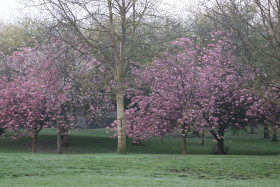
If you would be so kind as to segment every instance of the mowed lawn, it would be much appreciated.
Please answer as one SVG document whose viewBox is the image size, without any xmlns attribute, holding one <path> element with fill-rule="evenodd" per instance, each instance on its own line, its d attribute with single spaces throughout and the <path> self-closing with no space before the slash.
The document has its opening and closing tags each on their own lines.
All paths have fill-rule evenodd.
<svg viewBox="0 0 280 187">
<path fill-rule="evenodd" d="M 63 149 L 64 154 L 60 155 L 55 154 L 55 142 L 56 140 L 55 129 L 46 129 L 39 133 L 38 142 L 38 153 L 31 154 L 31 138 L 23 138 L 13 141 L 7 138 L 0 140 L 0 186 L 81 186 L 190 186 L 280 186 L 280 142 L 272 142 L 271 139 L 263 139 L 261 133 L 250 135 L 243 133 L 236 135 L 228 134 L 225 140 L 226 148 L 228 151 L 228 155 L 217 155 L 213 154 L 216 149 L 215 143 L 209 135 L 203 147 L 200 138 L 196 138 L 191 134 L 187 137 L 188 155 L 181 155 L 181 137 L 178 135 L 174 135 L 161 139 L 156 138 L 147 142 L 143 142 L 143 145 L 135 146 L 131 145 L 131 140 L 128 138 L 128 153 L 124 155 L 115 154 L 116 150 L 117 140 L 111 137 L 105 133 L 105 129 L 85 130 L 70 133 L 70 140 L 71 146 Z"/>
</svg>

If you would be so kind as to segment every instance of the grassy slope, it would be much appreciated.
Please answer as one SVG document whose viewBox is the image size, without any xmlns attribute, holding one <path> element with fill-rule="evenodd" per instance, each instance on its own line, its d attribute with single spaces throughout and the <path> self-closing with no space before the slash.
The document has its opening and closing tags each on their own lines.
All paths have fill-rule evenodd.
<svg viewBox="0 0 280 187">
<path fill-rule="evenodd" d="M 65 154 L 61 155 L 51 154 L 55 152 L 55 130 L 46 129 L 39 135 L 38 149 L 38 153 L 34 155 L 30 153 L 30 138 L 23 138 L 12 142 L 8 139 L 0 140 L 0 186 L 278 186 L 280 181 L 280 155 L 279 142 L 273 142 L 269 139 L 265 139 L 261 138 L 261 134 L 257 135 L 243 136 L 228 136 L 226 140 L 227 147 L 230 147 L 229 155 L 221 156 L 211 154 L 215 145 L 211 138 L 207 138 L 206 145 L 201 147 L 198 139 L 192 137 L 188 137 L 188 151 L 190 154 L 186 156 L 180 155 L 181 150 L 180 137 L 166 138 L 160 141 L 156 139 L 145 143 L 145 146 L 133 146 L 128 142 L 128 155 L 119 155 L 114 153 L 116 149 L 116 140 L 108 137 L 104 132 L 104 129 L 94 130 L 82 130 L 71 135 L 71 139 L 72 146 L 63 150 Z M 248 154 L 257 154 L 260 156 L 248 156 Z"/>
</svg>

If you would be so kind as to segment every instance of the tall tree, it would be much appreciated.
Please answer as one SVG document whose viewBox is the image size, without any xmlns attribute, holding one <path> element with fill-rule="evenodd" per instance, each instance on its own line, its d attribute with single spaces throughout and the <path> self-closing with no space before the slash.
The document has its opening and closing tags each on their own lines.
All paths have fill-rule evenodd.
<svg viewBox="0 0 280 187">
<path fill-rule="evenodd" d="M 65 0 L 35 0 L 35 2 L 39 2 L 40 7 L 48 11 L 57 24 L 63 25 L 65 28 L 69 29 L 68 32 L 73 32 L 78 37 L 79 41 L 86 45 L 90 48 L 90 52 L 103 64 L 111 70 L 111 75 L 107 75 L 113 77 L 116 85 L 115 88 L 115 95 L 117 103 L 118 145 L 117 151 L 120 153 L 126 153 L 126 124 L 124 112 L 124 77 L 128 68 L 128 64 L 132 62 L 143 53 L 143 47 L 148 42 L 140 39 L 145 37 L 145 30 L 139 29 L 144 26 L 152 25 L 156 17 L 153 11 L 156 7 L 157 0 L 75 0 L 71 1 Z"/>
</svg>

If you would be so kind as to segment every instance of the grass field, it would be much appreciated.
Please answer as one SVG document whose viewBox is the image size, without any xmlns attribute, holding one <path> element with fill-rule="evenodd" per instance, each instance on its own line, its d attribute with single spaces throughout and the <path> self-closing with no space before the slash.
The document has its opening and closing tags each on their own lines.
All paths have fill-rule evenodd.
<svg viewBox="0 0 280 187">
<path fill-rule="evenodd" d="M 0 186 L 108 186 L 251 186 L 279 186 L 280 180 L 280 142 L 273 142 L 269 139 L 262 138 L 262 134 L 249 135 L 245 134 L 233 135 L 229 133 L 226 138 L 226 146 L 228 150 L 228 155 L 214 155 L 215 149 L 215 142 L 213 142 L 211 136 L 207 138 L 204 146 L 200 146 L 200 140 L 191 135 L 187 139 L 188 155 L 181 155 L 181 136 L 173 135 L 163 139 L 154 139 L 147 142 L 140 146 L 133 146 L 128 138 L 128 154 L 124 155 L 119 155 L 115 153 L 117 140 L 106 135 L 105 129 L 85 130 L 70 133 L 70 140 L 71 146 L 63 149 L 63 155 L 55 155 L 55 145 L 56 137 L 54 129 L 46 129 L 39 133 L 38 142 L 38 154 L 31 154 L 31 142 L 30 138 L 23 138 L 13 141 L 7 138 L 0 140 Z"/>
</svg>

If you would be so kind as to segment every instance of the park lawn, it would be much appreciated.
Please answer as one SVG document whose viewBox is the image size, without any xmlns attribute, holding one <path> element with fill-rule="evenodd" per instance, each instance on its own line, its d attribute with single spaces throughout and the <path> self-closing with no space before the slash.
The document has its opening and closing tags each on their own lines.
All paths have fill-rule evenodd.
<svg viewBox="0 0 280 187">
<path fill-rule="evenodd" d="M 66 154 L 62 155 L 38 154 L 34 155 L 26 153 L 0 153 L 1 168 L 0 173 L 0 186 L 103 186 L 201 186 L 274 186 L 278 186 L 280 181 L 280 156 L 243 156 L 231 155 L 222 156 L 214 155 L 185 155 L 187 156 L 172 154 L 132 154 L 120 155 L 113 153 L 91 154 Z"/>
<path fill-rule="evenodd" d="M 250 135 L 244 134 L 234 135 L 228 134 L 225 140 L 227 149 L 229 150 L 228 155 L 215 155 L 215 143 L 211 137 L 207 137 L 204 147 L 200 145 L 200 139 L 195 138 L 190 134 L 187 139 L 188 145 L 188 155 L 181 155 L 181 137 L 177 135 L 170 135 L 169 137 L 162 139 L 155 138 L 149 141 L 142 143 L 145 145 L 135 146 L 131 145 L 131 140 L 128 138 L 128 154 L 120 155 L 115 153 L 116 149 L 117 140 L 106 134 L 105 129 L 81 130 L 77 132 L 71 131 L 70 136 L 70 140 L 71 146 L 63 149 L 64 154 L 60 155 L 55 154 L 55 129 L 45 129 L 39 134 L 38 141 L 38 154 L 31 154 L 31 138 L 23 138 L 13 141 L 7 138 L 0 140 L 0 186 L 108 186 L 251 186 L 279 186 L 280 180 L 280 142 L 271 142 L 271 139 L 263 139 L 261 134 Z"/>
</svg>

